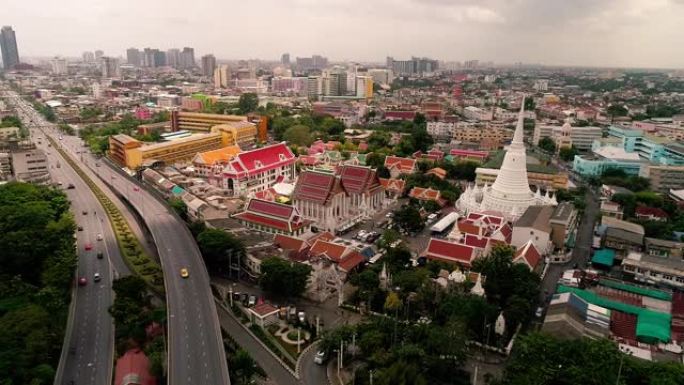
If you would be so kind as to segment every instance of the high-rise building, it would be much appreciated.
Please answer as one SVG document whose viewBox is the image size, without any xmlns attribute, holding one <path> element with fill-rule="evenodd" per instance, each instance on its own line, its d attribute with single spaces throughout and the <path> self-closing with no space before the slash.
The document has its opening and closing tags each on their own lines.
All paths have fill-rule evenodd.
<svg viewBox="0 0 684 385">
<path fill-rule="evenodd" d="M 222 64 L 215 69 L 214 74 L 214 88 L 226 88 L 229 86 L 231 77 L 230 69 L 228 65 Z"/>
<path fill-rule="evenodd" d="M 143 57 L 142 55 L 141 65 L 144 67 L 155 67 L 155 52 L 159 50 L 156 49 L 148 48 L 143 49 Z"/>
<path fill-rule="evenodd" d="M 347 91 L 347 73 L 345 69 L 340 67 L 336 67 L 324 75 L 324 94 L 330 96 L 341 96 L 346 95 Z"/>
<path fill-rule="evenodd" d="M 309 76 L 307 83 L 307 94 L 309 99 L 313 100 L 317 100 L 323 93 L 323 78 L 320 76 Z"/>
<path fill-rule="evenodd" d="M 181 53 L 179 67 L 182 69 L 190 69 L 195 68 L 196 64 L 195 62 L 194 49 L 190 47 L 184 47 Z"/>
<path fill-rule="evenodd" d="M 412 57 L 410 60 L 400 60 L 402 61 L 395 60 L 391 57 L 387 57 L 387 68 L 397 74 L 414 75 L 422 75 L 422 74 L 435 72 L 439 68 L 438 61 L 433 59 Z"/>
<path fill-rule="evenodd" d="M 289 66 L 290 64 L 290 54 L 288 53 L 283 53 L 281 57 L 281 64 L 285 66 Z"/>
<path fill-rule="evenodd" d="M 479 60 L 469 60 L 464 62 L 464 68 L 467 69 L 475 69 L 479 67 Z"/>
<path fill-rule="evenodd" d="M 83 62 L 87 63 L 91 63 L 95 61 L 95 57 L 93 52 L 87 51 L 85 52 L 82 53 Z"/>
<path fill-rule="evenodd" d="M 372 77 L 374 82 L 381 85 L 387 85 L 391 84 L 393 79 L 392 72 L 390 69 L 368 69 L 368 75 Z"/>
<path fill-rule="evenodd" d="M 534 84 L 534 88 L 535 90 L 540 92 L 544 92 L 548 91 L 548 85 L 549 81 L 546 79 L 537 79 Z"/>
<path fill-rule="evenodd" d="M 102 77 L 107 78 L 114 78 L 118 77 L 120 73 L 119 68 L 119 63 L 118 59 L 110 57 L 103 56 L 101 57 L 102 69 Z"/>
<path fill-rule="evenodd" d="M 174 68 L 178 68 L 180 63 L 180 51 L 181 50 L 173 48 L 175 49 L 170 49 L 166 51 L 166 65 Z"/>
<path fill-rule="evenodd" d="M 16 40 L 16 36 L 11 26 L 4 26 L 0 31 L 0 48 L 2 55 L 3 67 L 7 70 L 13 69 L 19 62 L 19 57 L 17 45 Z"/>
<path fill-rule="evenodd" d="M 98 60 L 102 58 L 104 56 L 104 52 L 101 50 L 96 50 L 95 53 L 95 59 Z"/>
<path fill-rule="evenodd" d="M 298 69 L 303 71 L 312 70 L 319 70 L 323 69 L 328 66 L 328 59 L 319 55 L 314 55 L 311 57 L 302 58 L 296 57 L 296 65 Z"/>
<path fill-rule="evenodd" d="M 154 67 L 163 67 L 167 65 L 166 60 L 166 53 L 155 48 L 154 53 Z"/>
<path fill-rule="evenodd" d="M 201 61 L 202 74 L 207 77 L 212 77 L 216 68 L 216 60 L 215 56 L 211 54 L 207 54 L 207 55 L 202 56 Z"/>
<path fill-rule="evenodd" d="M 127 58 L 127 63 L 134 66 L 138 67 L 142 65 L 141 58 L 141 54 L 139 49 L 135 48 L 130 48 L 126 50 Z"/>
<path fill-rule="evenodd" d="M 358 98 L 371 99 L 373 98 L 373 78 L 369 76 L 356 76 L 356 95 Z"/>
<path fill-rule="evenodd" d="M 50 65 L 51 63 L 51 70 L 53 74 L 62 75 L 60 74 L 65 74 L 68 72 L 66 59 L 58 57 L 56 57 L 51 60 Z"/>
</svg>

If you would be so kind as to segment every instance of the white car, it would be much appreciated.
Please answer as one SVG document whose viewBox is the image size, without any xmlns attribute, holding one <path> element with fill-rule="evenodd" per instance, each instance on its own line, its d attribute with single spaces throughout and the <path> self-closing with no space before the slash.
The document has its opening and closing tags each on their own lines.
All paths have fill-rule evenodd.
<svg viewBox="0 0 684 385">
<path fill-rule="evenodd" d="M 98 241 L 102 241 L 103 239 L 103 237 L 101 233 L 98 233 L 96 237 Z"/>
<path fill-rule="evenodd" d="M 326 353 L 323 351 L 318 351 L 315 356 L 314 359 L 314 363 L 321 365 L 324 364 L 325 361 L 327 357 Z"/>
<path fill-rule="evenodd" d="M 101 279 L 101 277 L 99 273 L 95 273 L 94 276 L 94 278 L 93 278 L 95 282 L 99 282 Z"/>
</svg>

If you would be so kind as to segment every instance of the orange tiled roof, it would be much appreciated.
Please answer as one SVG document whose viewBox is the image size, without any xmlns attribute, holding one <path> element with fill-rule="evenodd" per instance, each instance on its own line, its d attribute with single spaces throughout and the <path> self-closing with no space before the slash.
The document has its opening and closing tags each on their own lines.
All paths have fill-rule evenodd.
<svg viewBox="0 0 684 385">
<path fill-rule="evenodd" d="M 209 165 L 212 165 L 218 162 L 227 162 L 241 152 L 241 150 L 238 145 L 234 145 L 215 150 L 204 152 L 197 154 L 196 161 L 197 163 L 201 163 Z"/>
</svg>

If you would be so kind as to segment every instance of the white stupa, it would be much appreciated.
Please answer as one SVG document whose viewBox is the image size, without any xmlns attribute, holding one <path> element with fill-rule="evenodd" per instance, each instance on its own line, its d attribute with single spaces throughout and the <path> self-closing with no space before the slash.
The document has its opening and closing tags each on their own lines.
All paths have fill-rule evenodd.
<svg viewBox="0 0 684 385">
<path fill-rule="evenodd" d="M 523 97 L 516 127 L 512 142 L 506 151 L 502 165 L 495 181 L 491 186 L 485 185 L 482 189 L 478 186 L 468 186 L 459 199 L 456 204 L 457 209 L 463 213 L 489 211 L 499 212 L 509 221 L 513 222 L 523 214 L 530 205 L 555 205 L 555 198 L 550 197 L 548 192 L 542 196 L 538 189 L 536 193 L 530 189 L 527 175 L 526 160 L 526 154 L 523 139 L 524 107 L 524 97 Z"/>
</svg>

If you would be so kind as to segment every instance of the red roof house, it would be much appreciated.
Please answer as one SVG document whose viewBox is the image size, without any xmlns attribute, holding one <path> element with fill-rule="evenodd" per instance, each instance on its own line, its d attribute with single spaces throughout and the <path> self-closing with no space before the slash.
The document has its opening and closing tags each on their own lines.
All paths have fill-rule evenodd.
<svg viewBox="0 0 684 385">
<path fill-rule="evenodd" d="M 458 264 L 466 268 L 470 268 L 473 261 L 482 255 L 482 249 L 475 247 L 459 243 L 436 238 L 432 238 L 429 242 L 428 246 L 425 252 L 425 256 L 429 259 Z"/>
<path fill-rule="evenodd" d="M 379 178 L 380 183 L 390 195 L 399 196 L 403 195 L 405 187 L 405 180 L 401 179 L 387 178 Z"/>
<path fill-rule="evenodd" d="M 295 164 L 297 159 L 285 142 L 239 153 L 227 163 L 222 172 L 222 187 L 233 192 L 234 196 L 247 195 L 251 192 L 267 189 L 277 182 L 277 176 L 281 177 L 280 180 L 288 179 L 293 180 L 295 176 Z"/>
<path fill-rule="evenodd" d="M 343 245 L 321 240 L 317 240 L 313 245 L 309 251 L 309 258 L 325 258 L 335 263 L 337 263 L 340 268 L 346 272 L 350 271 L 365 261 L 365 259 L 362 255 L 352 248 Z"/>
<path fill-rule="evenodd" d="M 532 271 L 536 270 L 542 258 L 541 254 L 539 252 L 536 248 L 531 239 L 528 242 L 517 250 L 513 259 L 513 263 L 523 263 Z"/>
<path fill-rule="evenodd" d="M 405 158 L 393 156 L 387 156 L 385 159 L 384 166 L 389 170 L 392 177 L 396 179 L 399 175 L 406 174 L 413 174 L 416 170 L 416 159 Z"/>
<path fill-rule="evenodd" d="M 156 385 L 156 379 L 149 373 L 150 365 L 150 361 L 141 349 L 136 348 L 128 350 L 128 351 L 116 361 L 115 376 L 115 385 Z"/>
<path fill-rule="evenodd" d="M 441 200 L 441 195 L 440 191 L 429 188 L 413 187 L 409 193 L 409 197 L 423 201 L 434 201 L 442 205 L 445 203 Z"/>
<path fill-rule="evenodd" d="M 663 210 L 659 208 L 643 206 L 638 206 L 635 210 L 635 217 L 640 220 L 659 221 L 666 221 L 668 218 L 668 214 Z"/>
<path fill-rule="evenodd" d="M 444 180 L 445 179 L 447 175 L 447 171 L 442 168 L 437 167 L 431 169 L 426 172 L 426 175 L 433 175 L 442 180 Z"/>
<path fill-rule="evenodd" d="M 283 250 L 287 255 L 289 259 L 299 261 L 305 261 L 308 257 L 308 253 L 310 246 L 306 241 L 299 238 L 283 234 L 276 234 L 273 241 L 274 245 L 275 246 Z"/>
<path fill-rule="evenodd" d="M 309 224 L 309 221 L 304 220 L 294 206 L 253 198 L 249 202 L 244 212 L 241 212 L 232 216 L 249 227 L 266 232 L 288 234 L 302 234 Z"/>
<path fill-rule="evenodd" d="M 480 162 L 484 162 L 488 158 L 489 154 L 488 152 L 484 151 L 467 150 L 461 149 L 450 149 L 450 155 L 455 158 L 460 159 L 475 160 Z"/>
</svg>

